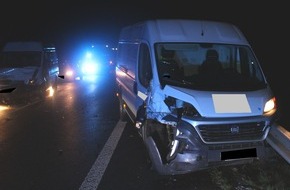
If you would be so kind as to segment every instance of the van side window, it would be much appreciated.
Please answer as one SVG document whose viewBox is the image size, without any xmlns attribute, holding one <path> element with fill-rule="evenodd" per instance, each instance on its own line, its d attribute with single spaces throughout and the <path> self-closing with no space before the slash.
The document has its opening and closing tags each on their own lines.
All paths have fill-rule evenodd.
<svg viewBox="0 0 290 190">
<path fill-rule="evenodd" d="M 118 50 L 117 54 L 118 54 L 117 59 L 118 67 L 122 68 L 122 69 L 126 70 L 126 74 L 132 78 L 133 79 L 135 79 L 135 71 L 137 60 L 138 59 L 137 55 L 139 44 L 131 43 L 119 43 Z"/>
<path fill-rule="evenodd" d="M 139 80 L 142 85 L 147 88 L 149 87 L 150 81 L 152 78 L 152 70 L 150 56 L 149 49 L 147 45 L 145 44 L 141 44 L 140 46 L 139 55 L 139 59 L 138 76 Z"/>
</svg>

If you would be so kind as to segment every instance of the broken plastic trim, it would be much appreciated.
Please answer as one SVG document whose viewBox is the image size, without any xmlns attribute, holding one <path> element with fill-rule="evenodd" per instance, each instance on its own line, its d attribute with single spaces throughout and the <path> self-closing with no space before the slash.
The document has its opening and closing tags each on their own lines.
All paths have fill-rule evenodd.
<svg viewBox="0 0 290 190">
<path fill-rule="evenodd" d="M 180 121 L 182 116 L 195 117 L 200 117 L 200 115 L 199 113 L 192 104 L 189 103 L 175 98 L 170 96 L 167 96 L 164 101 L 167 106 L 168 106 L 170 110 L 173 114 L 177 115 L 178 120 Z"/>
</svg>

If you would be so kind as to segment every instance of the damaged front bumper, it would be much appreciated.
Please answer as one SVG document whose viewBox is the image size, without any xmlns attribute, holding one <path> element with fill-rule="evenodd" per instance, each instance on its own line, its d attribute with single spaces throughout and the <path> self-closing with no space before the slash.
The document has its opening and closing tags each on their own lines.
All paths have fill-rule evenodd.
<svg viewBox="0 0 290 190">
<path fill-rule="evenodd" d="M 252 162 L 257 159 L 263 159 L 266 157 L 265 148 L 265 140 L 270 128 L 270 123 L 266 118 L 258 117 L 217 120 L 202 119 L 194 121 L 185 118 L 179 122 L 172 116 L 165 117 L 161 122 L 153 119 L 148 119 L 143 127 L 147 128 L 147 135 L 142 135 L 147 147 L 153 166 L 159 174 L 168 175 L 182 174 L 208 168 L 214 166 L 233 165 Z"/>
</svg>

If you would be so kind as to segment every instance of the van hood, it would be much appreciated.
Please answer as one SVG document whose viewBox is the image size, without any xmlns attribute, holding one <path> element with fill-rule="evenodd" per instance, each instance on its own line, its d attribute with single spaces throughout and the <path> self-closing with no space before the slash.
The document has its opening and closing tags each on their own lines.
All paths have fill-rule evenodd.
<svg viewBox="0 0 290 190">
<path fill-rule="evenodd" d="M 189 103 L 194 106 L 201 116 L 206 117 L 237 117 L 254 116 L 258 116 L 262 115 L 265 103 L 270 99 L 272 94 L 270 89 L 268 86 L 264 89 L 253 91 L 228 92 L 214 91 L 200 91 L 167 85 L 163 90 L 165 96 L 170 96 L 183 101 Z"/>
<path fill-rule="evenodd" d="M 0 82 L 1 80 L 0 88 L 2 89 L 5 87 L 9 87 L 14 85 L 12 84 L 20 84 L 18 83 L 27 84 L 28 82 L 28 81 L 35 78 L 38 72 L 38 67 L 25 67 L 23 68 L 4 68 L 0 69 Z"/>
</svg>

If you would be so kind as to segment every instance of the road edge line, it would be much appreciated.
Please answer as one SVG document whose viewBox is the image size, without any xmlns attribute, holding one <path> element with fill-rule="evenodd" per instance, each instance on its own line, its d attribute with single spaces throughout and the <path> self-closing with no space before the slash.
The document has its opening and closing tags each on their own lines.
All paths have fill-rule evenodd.
<svg viewBox="0 0 290 190">
<path fill-rule="evenodd" d="M 119 121 L 112 132 L 106 143 L 100 153 L 83 182 L 80 187 L 79 190 L 95 190 L 99 187 L 98 186 L 101 181 L 102 177 L 106 170 L 107 166 L 108 165 L 116 147 L 125 127 L 127 122 L 125 122 Z"/>
</svg>

